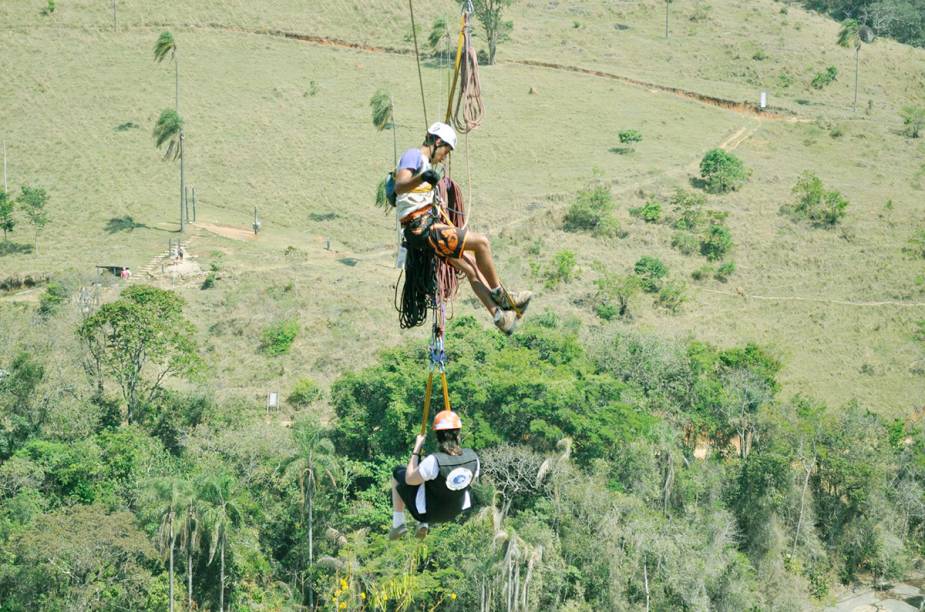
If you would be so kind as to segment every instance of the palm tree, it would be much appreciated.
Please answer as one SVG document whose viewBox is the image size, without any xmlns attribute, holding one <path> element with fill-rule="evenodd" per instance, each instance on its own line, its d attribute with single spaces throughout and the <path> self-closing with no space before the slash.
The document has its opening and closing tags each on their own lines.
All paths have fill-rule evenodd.
<svg viewBox="0 0 925 612">
<path fill-rule="evenodd" d="M 859 55 L 862 43 L 868 43 L 874 41 L 874 32 L 870 27 L 860 25 L 858 21 L 854 19 L 847 19 L 842 23 L 842 27 L 839 33 L 837 42 L 839 46 L 846 48 L 854 48 L 856 55 L 855 87 L 854 94 L 853 110 L 856 110 L 857 106 L 859 71 Z"/>
<path fill-rule="evenodd" d="M 160 521 L 157 540 L 158 548 L 162 554 L 169 558 L 169 611 L 173 612 L 174 606 L 174 550 L 176 543 L 176 526 L 177 516 L 192 499 L 192 489 L 186 481 L 172 478 L 165 478 L 154 482 L 154 492 L 159 505 L 158 513 Z"/>
<path fill-rule="evenodd" d="M 338 471 L 333 443 L 324 436 L 324 431 L 318 421 L 312 416 L 298 422 L 293 429 L 293 436 L 297 445 L 297 452 L 284 466 L 287 474 L 296 479 L 299 485 L 302 501 L 301 507 L 304 520 L 307 524 L 307 543 L 308 557 L 305 569 L 309 569 L 314 565 L 313 546 L 313 533 L 314 529 L 313 512 L 315 495 L 320 483 L 325 478 L 335 484 L 335 476 Z M 309 609 L 314 609 L 313 589 L 309 589 Z"/>
<path fill-rule="evenodd" d="M 158 149 L 166 145 L 163 158 L 166 161 L 179 159 L 180 163 L 180 232 L 182 233 L 185 229 L 184 203 L 185 185 L 184 158 L 184 140 L 183 121 L 176 111 L 166 108 L 161 114 L 156 123 L 153 131 L 153 135 Z"/>
<path fill-rule="evenodd" d="M 174 37 L 168 30 L 161 33 L 154 47 L 154 60 L 158 63 L 162 62 L 169 55 L 175 66 L 175 110 L 179 114 L 179 78 L 177 53 L 177 46 Z"/>
<path fill-rule="evenodd" d="M 179 534 L 179 547 L 187 553 L 187 578 L 188 610 L 192 610 L 193 605 L 192 596 L 193 562 L 193 553 L 199 550 L 200 543 L 201 521 L 196 496 L 192 494 L 184 499 L 185 504 L 177 518 L 176 528 Z"/>
<path fill-rule="evenodd" d="M 205 478 L 201 484 L 200 491 L 200 497 L 204 505 L 202 520 L 209 537 L 209 565 L 214 559 L 216 551 L 220 554 L 220 580 L 219 611 L 224 612 L 224 593 L 225 553 L 227 546 L 229 530 L 240 524 L 243 514 L 235 499 L 235 482 L 231 476 L 224 474 L 219 474 Z"/>
<path fill-rule="evenodd" d="M 375 128 L 380 132 L 386 129 L 391 129 L 393 134 L 393 166 L 397 164 L 397 138 L 394 119 L 394 104 L 391 96 L 387 91 L 380 89 L 371 97 L 370 104 L 372 115 L 372 122 Z"/>
</svg>

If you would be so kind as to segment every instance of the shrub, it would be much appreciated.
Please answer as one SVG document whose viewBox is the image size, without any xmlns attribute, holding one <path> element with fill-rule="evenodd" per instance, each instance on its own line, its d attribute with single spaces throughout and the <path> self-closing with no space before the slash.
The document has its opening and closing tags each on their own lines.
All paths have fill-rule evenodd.
<svg viewBox="0 0 925 612">
<path fill-rule="evenodd" d="M 564 250 L 557 253 L 554 257 L 550 269 L 547 271 L 545 284 L 547 288 L 553 288 L 563 282 L 568 283 L 576 277 L 577 273 L 577 262 L 575 253 L 568 250 Z"/>
<path fill-rule="evenodd" d="M 45 292 L 41 295 L 38 312 L 41 316 L 46 317 L 54 315 L 67 300 L 69 296 L 69 290 L 61 283 L 53 281 L 48 284 Z"/>
<path fill-rule="evenodd" d="M 630 129 L 619 132 L 619 139 L 622 144 L 632 144 L 637 143 L 642 141 L 642 135 L 638 130 Z"/>
<path fill-rule="evenodd" d="M 697 252 L 700 242 L 698 238 L 694 233 L 684 230 L 679 230 L 672 235 L 671 246 L 680 252 L 685 255 L 691 255 Z"/>
<path fill-rule="evenodd" d="M 272 324 L 264 330 L 262 336 L 261 351 L 267 355 L 272 356 L 277 356 L 287 353 L 290 349 L 298 333 L 299 329 L 298 322 L 291 320 L 286 320 Z"/>
<path fill-rule="evenodd" d="M 925 342 L 925 319 L 924 319 L 917 322 L 916 325 L 917 328 L 915 332 L 913 338 L 921 342 Z"/>
<path fill-rule="evenodd" d="M 611 217 L 615 207 L 612 194 L 607 186 L 599 185 L 594 187 L 590 187 L 579 192 L 576 200 L 570 207 L 566 214 L 564 222 L 564 229 L 568 231 L 591 231 L 595 232 L 612 230 L 612 225 L 608 226 L 607 220 Z"/>
<path fill-rule="evenodd" d="M 714 278 L 719 281 L 725 283 L 728 279 L 736 270 L 736 266 L 734 262 L 726 262 L 719 267 L 715 273 Z"/>
<path fill-rule="evenodd" d="M 669 281 L 662 286 L 658 293 L 656 304 L 660 307 L 672 313 L 677 313 L 686 300 L 685 287 L 684 283 L 680 281 Z"/>
<path fill-rule="evenodd" d="M 705 199 L 703 195 L 698 193 L 678 189 L 673 196 L 671 200 L 672 207 L 676 217 L 673 225 L 676 229 L 689 230 L 697 230 L 703 222 L 704 218 L 704 214 L 703 207 L 705 203 Z"/>
<path fill-rule="evenodd" d="M 706 192 L 719 194 L 737 190 L 747 181 L 750 173 L 739 158 L 721 149 L 713 149 L 707 153 L 701 161 L 700 168 L 701 176 L 705 183 Z"/>
<path fill-rule="evenodd" d="M 201 287 L 202 290 L 206 290 L 210 289 L 214 286 L 217 279 L 217 273 L 214 271 L 210 271 L 207 275 L 202 284 Z"/>
<path fill-rule="evenodd" d="M 709 277 L 714 274 L 714 270 L 712 266 L 707 264 L 693 271 L 691 275 L 695 281 L 699 281 Z"/>
<path fill-rule="evenodd" d="M 634 266 L 634 272 L 639 277 L 643 290 L 649 293 L 656 293 L 661 287 L 661 280 L 668 274 L 668 269 L 665 264 L 655 257 L 648 256 L 644 256 L 638 260 Z"/>
<path fill-rule="evenodd" d="M 810 83 L 812 87 L 818 90 L 822 89 L 833 82 L 837 79 L 838 71 L 835 66 L 830 66 L 822 72 L 816 74 Z"/>
<path fill-rule="evenodd" d="M 848 205 L 847 199 L 837 190 L 827 191 L 824 187 L 820 178 L 810 172 L 805 172 L 800 177 L 792 190 L 797 199 L 791 210 L 798 217 L 810 220 L 814 225 L 833 226 L 839 222 L 845 215 L 845 210 Z"/>
<path fill-rule="evenodd" d="M 764 50 L 760 49 L 753 54 L 752 59 L 756 61 L 762 61 L 768 59 L 767 53 Z"/>
<path fill-rule="evenodd" d="M 321 390 L 315 382 L 309 379 L 300 379 L 293 388 L 286 400 L 290 405 L 297 409 L 303 409 L 308 407 L 323 396 Z"/>
<path fill-rule="evenodd" d="M 733 243 L 731 233 L 728 228 L 723 225 L 713 224 L 709 228 L 700 243 L 700 253 L 712 262 L 723 258 L 728 251 L 732 248 Z"/>
<path fill-rule="evenodd" d="M 915 231 L 909 241 L 909 245 L 908 252 L 915 257 L 919 257 L 925 259 L 925 228 L 922 228 Z"/>
<path fill-rule="evenodd" d="M 918 107 L 908 106 L 903 108 L 900 114 L 904 123 L 904 128 L 903 133 L 911 138 L 919 138 L 920 134 L 925 127 L 925 107 Z"/>
<path fill-rule="evenodd" d="M 633 208 L 629 209 L 630 214 L 643 220 L 648 223 L 658 223 L 661 219 L 662 209 L 660 204 L 654 200 L 650 200 L 641 207 Z"/>
<path fill-rule="evenodd" d="M 598 290 L 597 295 L 598 304 L 595 308 L 596 315 L 608 321 L 616 316 L 623 318 L 629 315 L 629 309 L 632 298 L 638 293 L 642 283 L 637 275 L 621 275 L 604 272 L 603 276 L 594 282 Z"/>
</svg>

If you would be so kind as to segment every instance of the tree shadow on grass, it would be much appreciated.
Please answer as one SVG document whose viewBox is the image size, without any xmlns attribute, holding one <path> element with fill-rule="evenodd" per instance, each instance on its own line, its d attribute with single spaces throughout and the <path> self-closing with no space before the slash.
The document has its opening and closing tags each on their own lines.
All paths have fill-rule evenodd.
<svg viewBox="0 0 925 612">
<path fill-rule="evenodd" d="M 699 177 L 690 177 L 689 182 L 692 187 L 700 190 L 707 191 L 707 182 Z"/>
<path fill-rule="evenodd" d="M 23 244 L 6 241 L 0 241 L 0 256 L 3 256 L 17 254 L 28 254 L 33 252 L 34 248 L 32 244 Z"/>
<path fill-rule="evenodd" d="M 137 222 L 129 215 L 112 218 L 106 223 L 105 230 L 108 234 L 113 234 L 121 232 L 131 232 L 138 228 L 163 231 L 169 231 L 158 228 L 153 228 L 145 224 Z"/>
</svg>

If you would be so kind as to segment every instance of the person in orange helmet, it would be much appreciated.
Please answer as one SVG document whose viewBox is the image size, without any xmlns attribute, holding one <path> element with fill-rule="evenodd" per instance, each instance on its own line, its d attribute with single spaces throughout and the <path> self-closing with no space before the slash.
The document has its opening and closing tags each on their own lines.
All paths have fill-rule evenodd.
<svg viewBox="0 0 925 612">
<path fill-rule="evenodd" d="M 479 459 L 473 450 L 461 447 L 460 441 L 461 421 L 458 414 L 444 409 L 434 417 L 433 428 L 436 435 L 439 451 L 421 460 L 421 450 L 427 435 L 418 435 L 406 467 L 397 466 L 393 471 L 392 484 L 393 521 L 389 534 L 390 540 L 397 540 L 407 532 L 404 513 L 406 507 L 418 524 L 414 534 L 420 539 L 427 535 L 430 523 L 450 522 L 472 506 L 470 491 L 471 485 L 478 478 L 480 466 Z"/>
</svg>

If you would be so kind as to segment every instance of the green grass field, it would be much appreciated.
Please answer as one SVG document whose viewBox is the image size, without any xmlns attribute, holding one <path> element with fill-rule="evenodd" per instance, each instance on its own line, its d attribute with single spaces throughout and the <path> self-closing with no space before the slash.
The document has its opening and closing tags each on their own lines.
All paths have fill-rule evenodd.
<svg viewBox="0 0 925 612">
<path fill-rule="evenodd" d="M 538 288 L 534 309 L 578 316 L 590 337 L 601 323 L 588 307 L 597 262 L 614 271 L 628 270 L 641 255 L 658 255 L 676 278 L 687 281 L 688 301 L 676 317 L 655 309 L 642 296 L 632 326 L 672 336 L 698 338 L 726 346 L 755 340 L 783 360 L 784 394 L 804 392 L 836 405 L 856 398 L 884 415 L 907 416 L 925 397 L 924 350 L 912 337 L 915 321 L 925 318 L 924 265 L 902 252 L 914 228 L 921 227 L 925 145 L 900 135 L 899 107 L 925 103 L 925 51 L 882 40 L 861 50 L 860 111 L 852 113 L 853 52 L 835 46 L 837 23 L 772 1 L 741 4 L 720 0 L 674 8 L 670 38 L 665 40 L 663 3 L 521 3 L 512 10 L 513 40 L 500 46 L 497 64 L 481 71 L 487 114 L 483 125 L 454 157 L 453 173 L 465 185 L 467 162 L 473 181 L 472 227 L 490 234 L 507 285 Z M 172 30 L 180 46 L 181 114 L 187 123 L 187 181 L 197 189 L 200 222 L 248 229 L 256 206 L 265 225 L 258 240 L 233 240 L 196 227 L 187 232 L 191 252 L 202 265 L 222 261 L 216 288 L 202 292 L 199 278 L 177 285 L 199 327 L 212 371 L 209 384 L 224 393 L 254 398 L 275 387 L 285 392 L 302 376 L 328 383 L 344 371 L 368 363 L 377 350 L 409 338 L 424 340 L 428 330 L 401 333 L 392 309 L 394 221 L 372 206 L 373 188 L 392 162 L 392 135 L 372 128 L 368 101 L 380 86 L 394 94 L 400 150 L 418 144 L 425 125 L 412 56 L 300 42 L 266 33 L 281 30 L 407 50 L 408 16 L 402 3 L 299 2 L 284 0 L 260 7 L 246 1 L 141 3 L 119 8 L 119 31 L 114 33 L 108 1 L 62 0 L 52 17 L 40 17 L 41 1 L 0 5 L 0 72 L 7 76 L 0 103 L 0 133 L 8 146 L 10 187 L 34 183 L 49 189 L 51 224 L 39 238 L 38 252 L 0 256 L 0 277 L 28 273 L 91 275 L 95 264 L 147 265 L 177 237 L 177 164 L 161 161 L 150 134 L 158 113 L 174 104 L 174 66 L 152 63 L 152 44 L 162 29 Z M 670 247 L 671 229 L 630 218 L 627 208 L 688 185 L 704 152 L 725 142 L 754 172 L 742 191 L 709 199 L 709 206 L 729 213 L 737 272 L 728 283 L 689 280 L 704 258 L 683 256 Z M 612 183 L 627 238 L 609 241 L 562 231 L 562 217 L 574 194 L 596 175 Z M 846 221 L 836 230 L 813 229 L 779 214 L 799 173 L 810 169 L 851 200 Z M 792 112 L 794 121 L 764 119 L 610 79 L 517 64 L 524 59 L 580 67 L 738 101 L 757 101 L 759 90 L 769 90 L 772 104 Z M 576 252 L 582 277 L 550 291 L 531 273 L 531 260 L 546 264 L 562 248 Z M 262 328 L 279 319 L 298 319 L 302 330 L 291 354 L 273 359 L 256 353 Z M 30 309 L 5 298 L 3 350 L 42 331 L 29 328 Z M 445 107 L 445 71 L 429 60 L 424 70 L 430 121 Z M 425 36 L 434 17 L 458 11 L 452 2 L 416 6 Z M 619 130 L 637 128 L 645 137 L 630 155 L 614 154 Z M 808 87 L 813 74 L 835 64 L 840 78 L 822 92 Z M 476 312 L 465 287 L 455 312 Z M 137 224 L 130 232 L 111 223 L 127 215 Z M 32 235 L 23 225 L 10 238 L 28 244 Z"/>
</svg>

